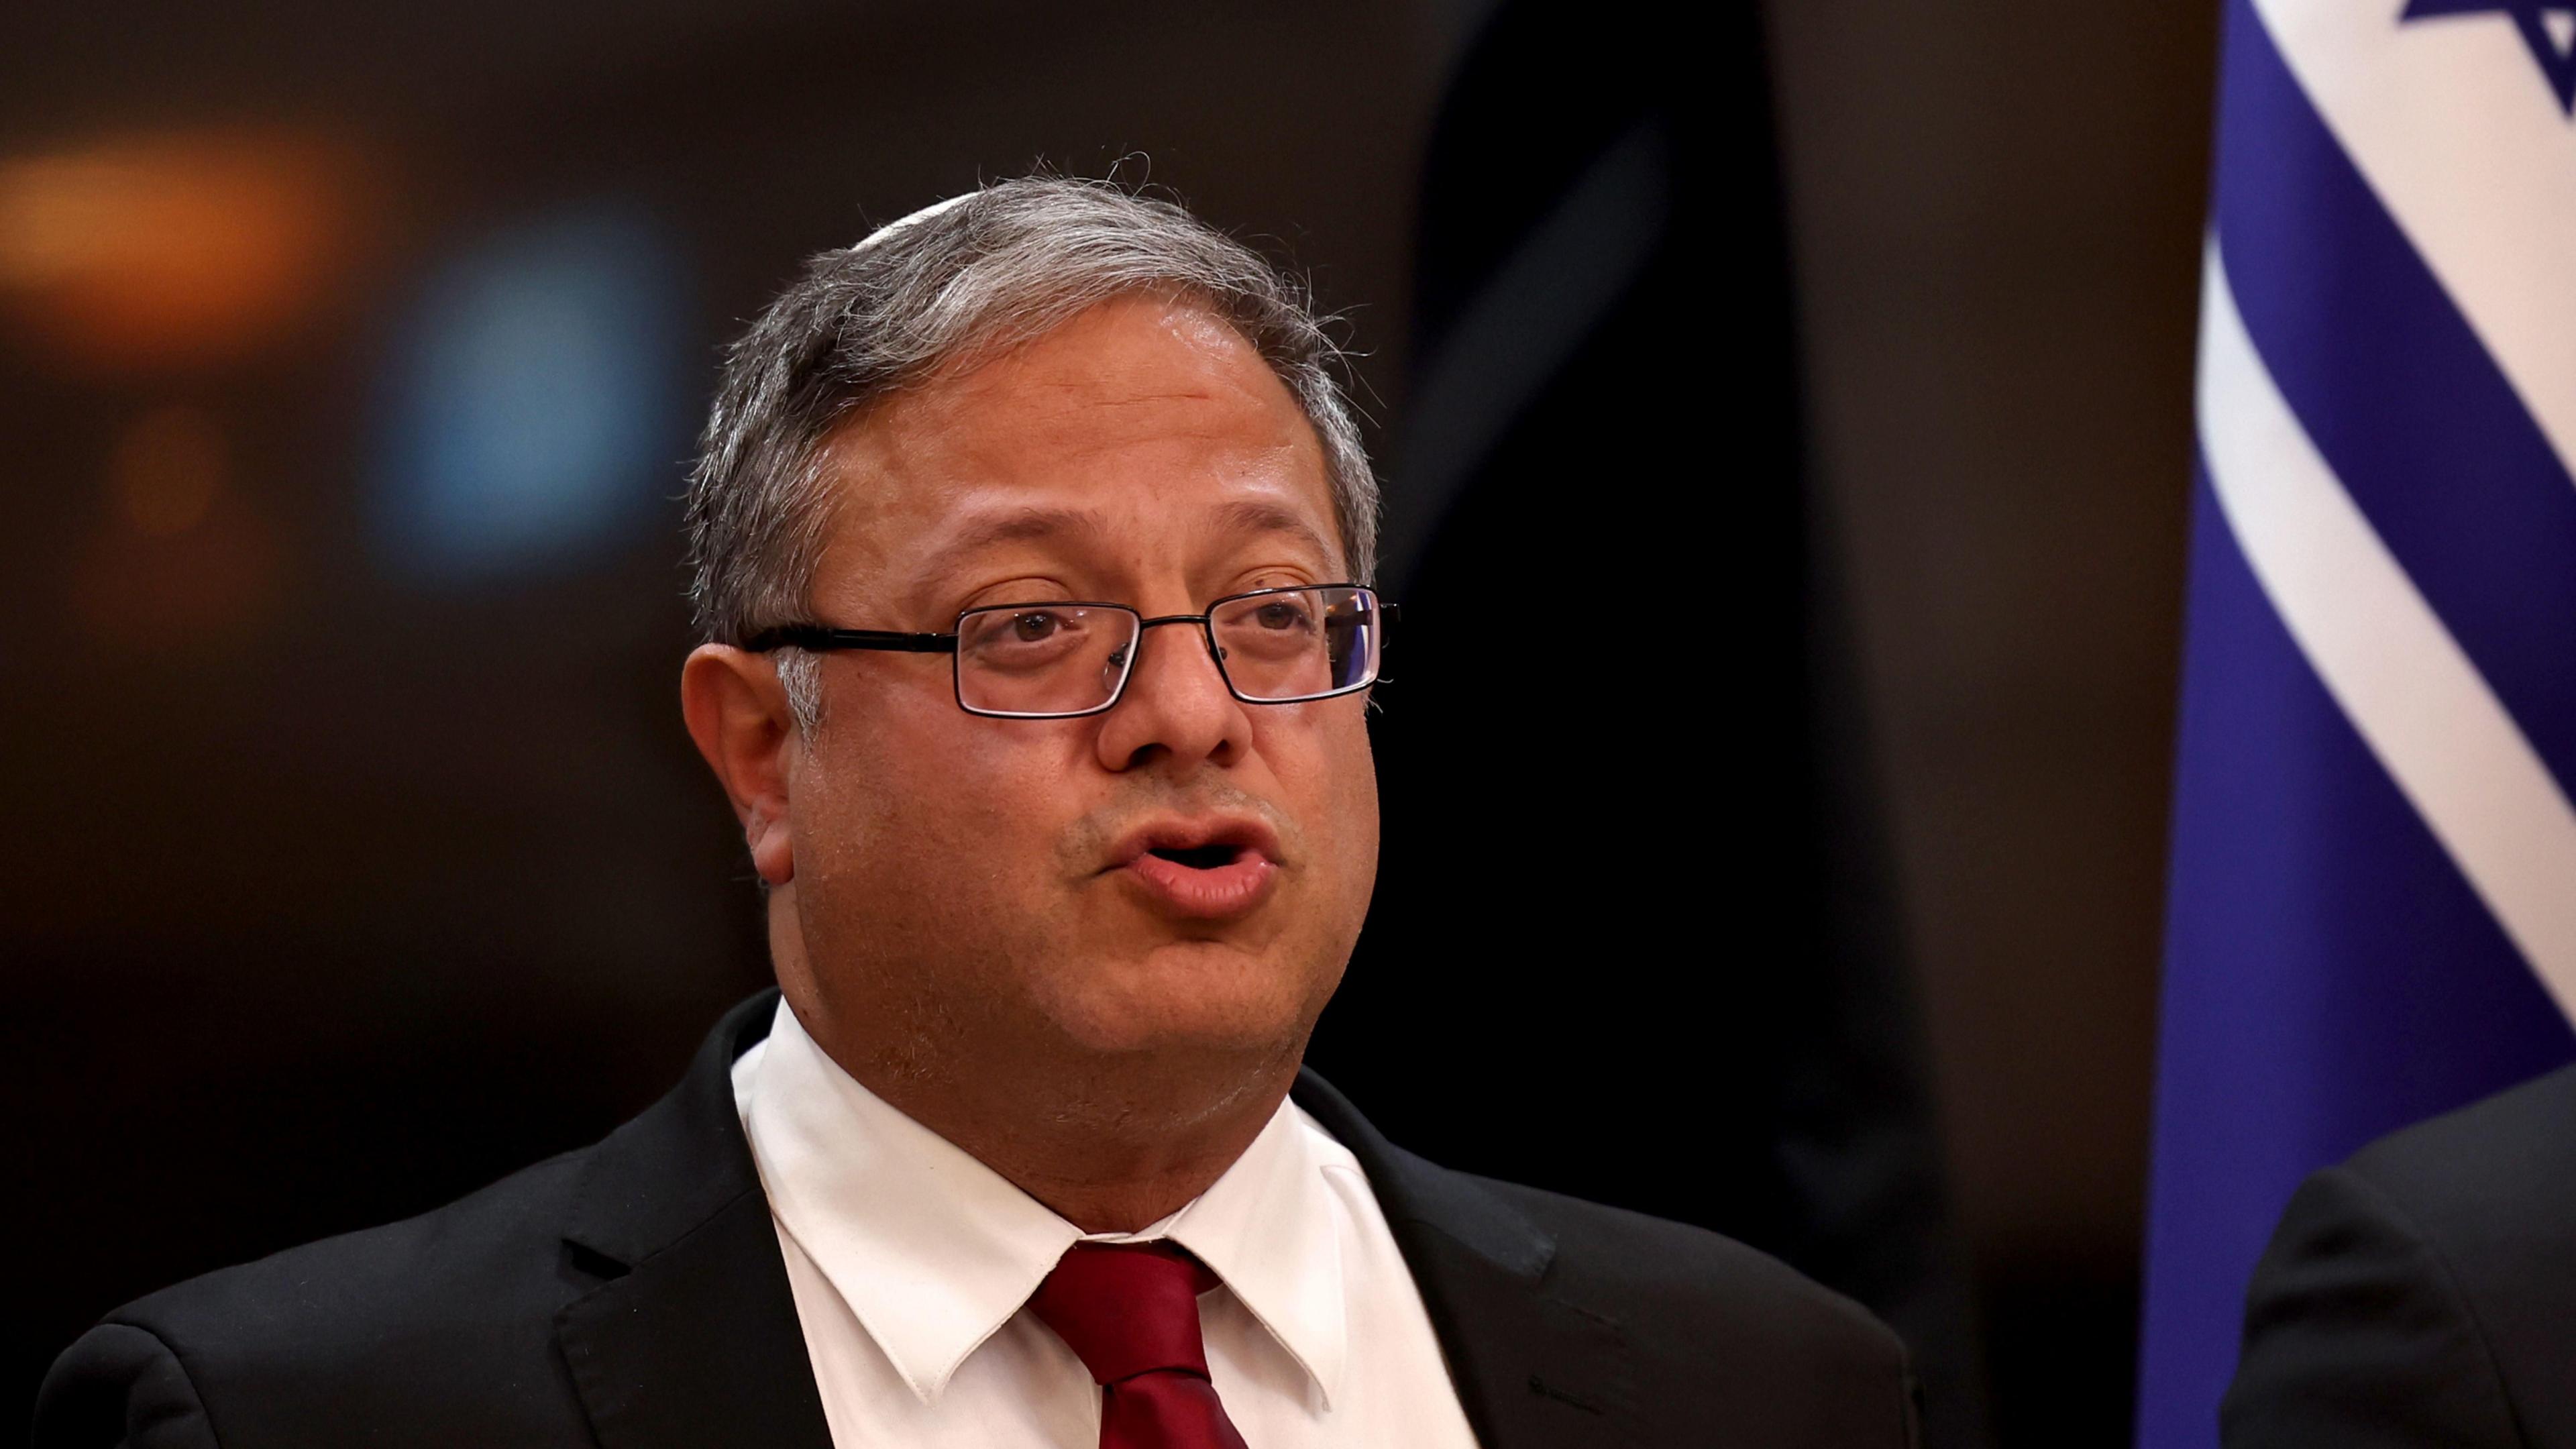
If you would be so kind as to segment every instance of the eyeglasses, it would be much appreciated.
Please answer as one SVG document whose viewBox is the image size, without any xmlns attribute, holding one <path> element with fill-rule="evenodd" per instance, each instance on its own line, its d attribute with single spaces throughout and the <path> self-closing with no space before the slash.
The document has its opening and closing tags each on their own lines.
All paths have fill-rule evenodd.
<svg viewBox="0 0 2576 1449">
<path fill-rule="evenodd" d="M 793 624 L 763 630 L 744 646 L 755 653 L 791 646 L 816 651 L 866 650 L 952 654 L 957 703 L 972 715 L 1022 719 L 1074 718 L 1106 712 L 1123 696 L 1145 630 L 1166 625 L 1197 624 L 1231 696 L 1254 705 L 1299 703 L 1353 693 L 1378 681 L 1386 634 L 1398 611 L 1365 586 L 1332 584 L 1258 590 L 1217 599 L 1202 613 L 1147 618 L 1123 605 L 1080 601 L 1051 601 L 989 606 L 964 611 L 949 633 L 914 633 Z"/>
</svg>

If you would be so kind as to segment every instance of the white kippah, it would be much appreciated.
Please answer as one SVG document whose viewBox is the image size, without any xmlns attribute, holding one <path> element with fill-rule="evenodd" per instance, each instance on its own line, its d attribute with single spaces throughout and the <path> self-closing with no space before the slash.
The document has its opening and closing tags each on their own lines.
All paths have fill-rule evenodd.
<svg viewBox="0 0 2576 1449">
<path fill-rule="evenodd" d="M 863 250 L 895 234 L 925 221 L 979 194 L 979 190 L 959 194 L 933 203 L 889 222 L 871 232 L 851 247 L 851 251 Z"/>
</svg>

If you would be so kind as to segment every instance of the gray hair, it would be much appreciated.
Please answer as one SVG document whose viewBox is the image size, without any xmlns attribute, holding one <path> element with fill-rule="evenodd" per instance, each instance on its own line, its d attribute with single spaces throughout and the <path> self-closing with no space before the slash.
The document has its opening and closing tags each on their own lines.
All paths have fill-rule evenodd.
<svg viewBox="0 0 2576 1449">
<path fill-rule="evenodd" d="M 1344 358 L 1303 283 L 1173 203 L 1132 193 L 1109 182 L 1039 175 L 994 183 L 891 222 L 852 247 L 820 253 L 729 349 L 685 497 L 691 603 L 702 639 L 739 645 L 804 613 L 833 508 L 824 442 L 841 421 L 949 364 L 1027 343 L 1104 299 L 1142 292 L 1182 295 L 1226 321 L 1259 353 L 1291 393 L 1320 441 L 1338 525 L 1356 583 L 1372 581 L 1379 510 L 1378 487 L 1334 371 Z M 781 649 L 778 667 L 799 727 L 810 733 L 820 719 L 814 656 Z"/>
</svg>

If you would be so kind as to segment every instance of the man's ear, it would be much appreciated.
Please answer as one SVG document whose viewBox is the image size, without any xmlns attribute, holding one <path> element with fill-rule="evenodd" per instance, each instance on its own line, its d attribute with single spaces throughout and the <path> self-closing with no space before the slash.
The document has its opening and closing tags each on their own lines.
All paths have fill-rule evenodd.
<svg viewBox="0 0 2576 1449">
<path fill-rule="evenodd" d="M 684 664 L 681 693 L 684 716 L 692 739 L 728 794 L 743 829 L 756 871 L 772 887 L 786 885 L 795 875 L 788 823 L 787 751 L 795 747 L 796 728 L 783 685 L 768 658 L 727 645 L 705 644 L 693 651 Z"/>
</svg>

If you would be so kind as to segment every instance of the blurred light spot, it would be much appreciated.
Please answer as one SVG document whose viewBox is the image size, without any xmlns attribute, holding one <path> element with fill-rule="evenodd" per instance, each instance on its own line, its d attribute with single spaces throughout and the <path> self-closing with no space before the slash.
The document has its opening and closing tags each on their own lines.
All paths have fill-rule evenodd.
<svg viewBox="0 0 2576 1449">
<path fill-rule="evenodd" d="M 431 281 L 391 374 L 392 406 L 378 499 L 378 543 L 399 570 L 417 577 L 468 578 L 560 561 L 616 536 L 678 490 L 678 460 L 688 436 L 681 348 L 684 282 L 663 232 L 642 214 L 622 208 L 589 208 L 509 231 L 470 250 Z"/>
<path fill-rule="evenodd" d="M 183 532 L 155 533 L 111 519 L 74 557 L 70 583 L 73 612 L 88 641 L 135 653 L 184 656 L 242 643 L 276 615 L 281 598 L 283 552 L 274 526 L 254 512 L 238 492 L 217 497 L 199 520 Z"/>
<path fill-rule="evenodd" d="M 118 440 L 110 459 L 109 486 L 118 512 L 130 525 L 148 535 L 171 535 L 186 532 L 203 521 L 226 479 L 229 463 L 227 441 L 217 421 L 203 409 L 175 405 L 149 413 L 130 425 Z"/>
<path fill-rule="evenodd" d="M 292 134 L 210 133 L 106 140 L 78 150 L 0 160 L 0 294 L 47 351 L 78 364 L 117 370 L 232 362 L 276 340 L 310 312 L 346 255 L 353 167 L 334 148 Z"/>
</svg>

